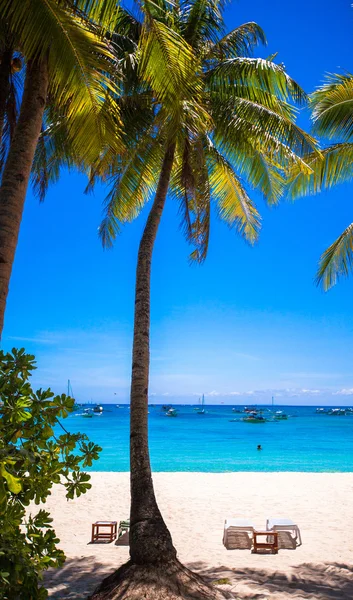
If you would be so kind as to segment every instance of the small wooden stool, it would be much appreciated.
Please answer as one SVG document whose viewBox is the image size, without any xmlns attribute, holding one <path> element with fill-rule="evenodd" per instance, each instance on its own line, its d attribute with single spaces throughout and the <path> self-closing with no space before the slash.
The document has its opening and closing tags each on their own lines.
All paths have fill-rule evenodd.
<svg viewBox="0 0 353 600">
<path fill-rule="evenodd" d="M 111 542 L 115 540 L 117 536 L 117 521 L 98 521 L 92 524 L 92 532 L 91 543 L 93 543 L 100 540 L 104 541 Z M 103 531 L 100 530 L 103 529 Z"/>
<path fill-rule="evenodd" d="M 278 533 L 274 531 L 253 531 L 253 548 L 252 553 L 258 553 L 258 550 L 262 550 L 269 551 L 273 554 L 278 554 Z M 262 542 L 258 542 L 257 537 L 259 536 L 266 536 L 266 541 Z"/>
</svg>

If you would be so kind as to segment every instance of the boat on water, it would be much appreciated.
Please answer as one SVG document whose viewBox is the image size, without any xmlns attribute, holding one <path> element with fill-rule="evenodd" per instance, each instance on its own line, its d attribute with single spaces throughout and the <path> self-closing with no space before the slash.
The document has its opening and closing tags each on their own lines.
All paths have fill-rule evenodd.
<svg viewBox="0 0 353 600">
<path fill-rule="evenodd" d="M 178 416 L 177 411 L 175 408 L 171 407 L 172 408 L 169 408 L 167 412 L 164 414 L 168 417 L 176 417 Z"/>
<path fill-rule="evenodd" d="M 274 419 L 277 421 L 283 420 L 287 420 L 288 419 L 288 415 L 282 411 L 276 411 L 274 415 Z"/>
<path fill-rule="evenodd" d="M 67 386 L 67 396 L 68 396 L 74 399 L 74 397 L 72 387 L 70 380 L 71 379 L 68 379 Z M 82 408 L 82 404 L 75 402 L 73 406 L 73 410 L 78 410 Z"/>
<path fill-rule="evenodd" d="M 327 413 L 328 415 L 333 416 L 345 416 L 349 413 L 347 413 L 347 409 L 341 408 L 331 408 Z"/>
<path fill-rule="evenodd" d="M 103 411 L 103 407 L 101 405 L 97 404 L 96 404 L 93 409 L 93 412 L 96 413 L 101 414 Z"/>
<path fill-rule="evenodd" d="M 262 416 L 261 412 L 254 410 L 253 411 L 249 411 L 247 412 L 247 416 L 242 419 L 242 421 L 246 423 L 261 424 L 267 422 L 266 418 Z"/>
<path fill-rule="evenodd" d="M 202 396 L 202 400 L 200 405 L 201 406 L 197 408 L 196 411 L 197 414 L 205 414 L 206 412 L 204 406 L 205 405 L 204 394 Z"/>
<path fill-rule="evenodd" d="M 327 414 L 327 410 L 324 408 L 316 408 L 316 409 L 315 413 L 320 414 Z"/>
<path fill-rule="evenodd" d="M 93 416 L 93 410 L 90 408 L 86 408 L 81 415 L 82 417 L 87 418 L 92 418 Z"/>
</svg>

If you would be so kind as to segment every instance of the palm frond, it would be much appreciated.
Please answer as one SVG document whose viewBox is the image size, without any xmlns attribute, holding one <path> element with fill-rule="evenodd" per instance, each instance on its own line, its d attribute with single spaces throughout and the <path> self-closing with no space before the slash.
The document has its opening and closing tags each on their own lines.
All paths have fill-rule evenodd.
<svg viewBox="0 0 353 600">
<path fill-rule="evenodd" d="M 75 154 L 70 137 L 67 132 L 67 121 L 59 116 L 53 106 L 46 109 L 44 122 L 41 134 L 37 145 L 31 172 L 31 182 L 34 194 L 37 196 L 40 202 L 44 201 L 50 184 L 55 184 L 59 179 L 61 174 L 64 169 L 73 169 L 85 172 L 85 167 L 80 158 Z"/>
<path fill-rule="evenodd" d="M 184 231 L 186 239 L 194 248 L 189 257 L 191 262 L 202 263 L 207 257 L 210 229 L 210 215 L 211 193 L 207 166 L 201 137 L 192 141 L 186 138 L 180 156 L 176 157 L 170 188 L 180 203 L 181 221 L 181 226 Z"/>
<path fill-rule="evenodd" d="M 286 179 L 283 173 L 270 162 L 264 153 L 255 150 L 248 156 L 242 154 L 236 162 L 237 170 L 239 173 L 249 184 L 253 189 L 259 192 L 263 195 L 265 201 L 270 205 L 277 205 L 284 193 L 286 183 Z"/>
<path fill-rule="evenodd" d="M 99 0 L 99 2 L 96 0 L 72 0 L 73 6 L 76 9 L 80 11 L 81 15 L 85 15 L 85 17 L 100 27 L 101 33 L 103 35 L 108 31 L 112 31 L 117 27 L 119 20 L 119 11 L 121 10 L 118 6 L 117 0 Z"/>
<path fill-rule="evenodd" d="M 301 128 L 294 123 L 292 119 L 256 102 L 240 98 L 236 98 L 231 102 L 215 104 L 212 116 L 215 123 L 215 138 L 217 145 L 225 144 L 229 146 L 232 142 L 239 147 L 239 139 L 252 140 L 259 151 L 265 151 L 268 156 L 275 156 L 286 147 L 292 155 L 301 157 L 317 150 L 317 140 L 308 134 Z"/>
<path fill-rule="evenodd" d="M 235 227 L 238 233 L 251 243 L 254 243 L 257 239 L 260 227 L 260 216 L 254 204 L 247 194 L 244 186 L 234 171 L 231 165 L 221 153 L 217 150 L 213 144 L 209 141 L 207 152 L 207 160 L 209 172 L 209 178 L 211 190 L 217 201 L 220 217 L 227 222 L 230 226 Z"/>
<path fill-rule="evenodd" d="M 343 141 L 352 141 L 353 131 L 353 75 L 349 73 L 342 75 L 335 74 L 326 76 L 328 81 L 311 95 L 312 107 L 312 116 L 314 124 L 314 132 L 330 139 L 339 138 Z"/>
<path fill-rule="evenodd" d="M 89 20 L 80 17 L 55 0 L 35 0 L 29 3 L 18 0 L 2 0 L 0 7 L 0 18 L 5 19 L 9 27 L 21 41 L 21 49 L 27 60 L 39 59 L 48 61 L 50 85 L 49 90 L 50 97 L 61 107 L 66 117 L 71 122 L 67 132 L 75 142 L 77 152 L 87 156 L 87 161 L 91 160 L 93 147 L 108 144 L 116 151 L 121 150 L 118 113 L 113 98 L 117 90 L 112 77 L 114 70 L 114 55 L 105 40 L 101 39 L 99 32 Z M 111 100 L 107 100 L 107 93 L 111 93 Z"/>
<path fill-rule="evenodd" d="M 244 86 L 251 86 L 262 89 L 282 100 L 290 100 L 298 104 L 305 104 L 307 101 L 307 96 L 300 86 L 288 75 L 282 66 L 268 60 L 258 58 L 238 57 L 225 60 L 214 67 L 210 69 L 206 76 L 207 83 L 211 92 L 216 91 L 221 95 L 229 96 L 229 90 L 231 86 L 235 86 L 240 84 Z"/>
<path fill-rule="evenodd" d="M 204 48 L 206 43 L 212 42 L 215 44 L 224 28 L 224 23 L 222 13 L 223 2 L 216 0 L 188 0 L 183 3 L 181 8 L 182 34 L 185 39 L 192 47 L 200 49 Z"/>
<path fill-rule="evenodd" d="M 223 61 L 223 60 L 242 56 L 245 57 L 251 55 L 252 52 L 255 46 L 261 43 L 265 45 L 267 42 L 264 32 L 260 26 L 254 22 L 249 22 L 238 27 L 210 46 L 205 56 L 206 59 L 215 59 Z"/>
<path fill-rule="evenodd" d="M 105 201 L 104 216 L 99 231 L 100 238 L 104 247 L 111 247 L 120 230 L 121 224 L 128 222 L 136 218 L 156 187 L 163 156 L 163 143 L 156 144 L 153 138 L 146 135 L 128 155 L 124 161 L 123 157 L 116 167 L 110 183 L 111 189 Z"/>
<path fill-rule="evenodd" d="M 329 248 L 322 255 L 319 263 L 319 267 L 316 279 L 317 285 L 321 284 L 325 290 L 327 290 L 336 284 L 340 276 L 344 276 L 347 277 L 353 269 L 353 222 L 345 230 Z"/>
<path fill-rule="evenodd" d="M 201 89 L 200 82 L 197 78 L 196 74 L 199 63 L 191 47 L 182 37 L 164 24 L 153 19 L 148 19 L 142 31 L 139 43 L 139 75 L 153 90 L 157 101 L 177 110 L 181 99 L 186 100 L 194 98 L 196 92 Z"/>
<path fill-rule="evenodd" d="M 305 157 L 305 161 L 311 169 L 306 173 L 299 169 L 297 165 L 294 165 L 290 174 L 287 191 L 289 197 L 293 199 L 308 195 L 313 195 L 340 183 L 349 181 L 353 179 L 353 143 L 342 143 L 333 145 L 321 150 L 320 154 L 313 153 Z"/>
</svg>

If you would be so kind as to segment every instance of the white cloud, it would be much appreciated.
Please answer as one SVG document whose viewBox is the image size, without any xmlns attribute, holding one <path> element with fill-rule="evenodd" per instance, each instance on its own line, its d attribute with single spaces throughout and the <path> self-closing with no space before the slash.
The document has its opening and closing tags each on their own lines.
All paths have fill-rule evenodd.
<svg viewBox="0 0 353 600">
<path fill-rule="evenodd" d="M 342 389 L 332 393 L 334 394 L 332 395 L 353 395 L 353 388 L 349 388 L 351 389 Z"/>
</svg>

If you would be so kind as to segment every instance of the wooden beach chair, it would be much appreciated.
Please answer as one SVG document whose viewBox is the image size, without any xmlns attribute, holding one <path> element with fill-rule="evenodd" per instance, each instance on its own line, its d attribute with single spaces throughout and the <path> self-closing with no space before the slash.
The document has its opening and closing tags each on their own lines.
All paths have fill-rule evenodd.
<svg viewBox="0 0 353 600">
<path fill-rule="evenodd" d="M 266 531 L 273 531 L 278 533 L 278 547 L 284 549 L 294 549 L 298 546 L 302 545 L 302 540 L 300 530 L 297 524 L 295 524 L 292 520 L 285 518 L 268 518 L 266 522 Z"/>
<path fill-rule="evenodd" d="M 116 541 L 116 545 L 119 546 L 128 546 L 129 544 L 129 537 L 130 523 L 129 519 L 124 521 L 120 521 L 119 523 L 117 540 Z"/>
<path fill-rule="evenodd" d="M 254 524 L 250 521 L 246 519 L 226 519 L 224 524 L 223 543 L 227 549 L 251 549 L 253 541 L 253 535 L 255 528 Z"/>
</svg>

